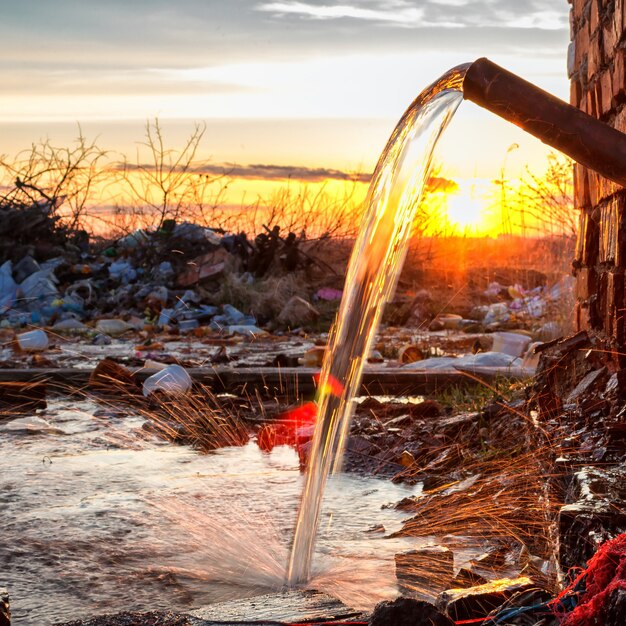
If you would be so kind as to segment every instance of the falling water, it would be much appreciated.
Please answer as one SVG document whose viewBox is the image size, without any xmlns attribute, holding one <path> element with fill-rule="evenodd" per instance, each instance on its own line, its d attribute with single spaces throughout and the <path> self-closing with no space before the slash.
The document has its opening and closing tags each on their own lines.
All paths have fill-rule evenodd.
<svg viewBox="0 0 626 626">
<path fill-rule="evenodd" d="M 435 145 L 463 99 L 462 82 L 470 63 L 452 69 L 422 92 L 406 111 L 394 130 L 378 162 L 368 193 L 363 223 L 354 247 L 347 274 L 344 293 L 337 319 L 332 331 L 321 374 L 317 397 L 318 419 L 287 572 L 287 584 L 294 585 L 306 582 L 309 578 L 324 489 L 330 473 L 340 469 L 353 407 L 353 399 L 359 389 L 364 364 L 371 347 L 385 303 L 395 288 L 406 255 L 408 239 L 425 184 L 430 173 Z"/>
</svg>

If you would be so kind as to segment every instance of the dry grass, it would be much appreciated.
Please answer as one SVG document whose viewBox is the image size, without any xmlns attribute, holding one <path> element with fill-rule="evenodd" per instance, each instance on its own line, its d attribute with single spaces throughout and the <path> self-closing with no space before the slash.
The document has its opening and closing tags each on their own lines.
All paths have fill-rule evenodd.
<svg viewBox="0 0 626 626">
<path fill-rule="evenodd" d="M 214 305 L 228 303 L 259 318 L 266 319 L 275 319 L 292 296 L 299 296 L 308 300 L 309 296 L 306 283 L 298 274 L 290 274 L 273 276 L 248 282 L 247 277 L 231 273 L 224 275 L 217 292 L 206 295 L 206 301 Z"/>
</svg>

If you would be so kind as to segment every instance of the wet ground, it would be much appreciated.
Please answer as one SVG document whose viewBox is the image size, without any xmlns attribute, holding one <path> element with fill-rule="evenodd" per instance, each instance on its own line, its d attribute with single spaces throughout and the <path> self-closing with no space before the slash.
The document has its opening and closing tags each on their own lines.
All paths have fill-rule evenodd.
<svg viewBox="0 0 626 626">
<path fill-rule="evenodd" d="M 295 451 L 282 445 L 266 455 L 253 443 L 202 454 L 188 448 L 155 439 L 142 428 L 143 419 L 84 399 L 52 398 L 45 412 L 0 423 L 0 499 L 2 504 L 0 560 L 3 564 L 0 585 L 9 587 L 15 624 L 32 626 L 127 610 L 167 609 L 184 612 L 214 602 L 252 595 L 281 588 L 302 480 Z M 397 595 L 392 561 L 395 552 L 430 541 L 426 539 L 384 539 L 384 532 L 371 532 L 370 528 L 382 525 L 388 533 L 398 529 L 406 514 L 381 506 L 420 492 L 420 485 L 411 487 L 354 475 L 342 475 L 331 481 L 324 511 L 313 587 L 337 596 L 352 606 L 371 607 L 380 599 Z"/>
<path fill-rule="evenodd" d="M 230 364 L 234 367 L 285 365 L 284 361 L 277 361 L 281 356 L 302 359 L 306 352 L 317 346 L 326 346 L 327 333 L 297 333 L 278 335 L 265 334 L 254 337 L 246 337 L 239 335 L 226 336 L 210 331 L 199 337 L 192 334 L 182 335 L 172 335 L 165 333 L 154 335 L 132 331 L 119 338 L 110 338 L 110 343 L 103 345 L 93 344 L 93 337 L 49 333 L 51 348 L 35 356 L 14 352 L 11 342 L 12 333 L 7 331 L 5 339 L 0 334 L 0 368 L 39 367 L 53 367 L 89 369 L 106 357 L 138 367 L 142 367 L 146 360 L 161 362 L 178 362 L 186 367 L 199 367 L 215 364 Z M 430 350 L 433 354 L 446 353 L 456 354 L 470 352 L 478 345 L 485 349 L 491 345 L 492 339 L 487 333 L 464 333 L 446 330 L 435 332 L 394 328 L 387 328 L 380 332 L 375 346 L 378 352 L 377 361 L 382 357 L 383 362 L 369 364 L 373 366 L 399 366 L 398 356 L 404 346 L 420 346 L 426 354 Z M 297 365 L 296 360 L 289 365 Z"/>
</svg>

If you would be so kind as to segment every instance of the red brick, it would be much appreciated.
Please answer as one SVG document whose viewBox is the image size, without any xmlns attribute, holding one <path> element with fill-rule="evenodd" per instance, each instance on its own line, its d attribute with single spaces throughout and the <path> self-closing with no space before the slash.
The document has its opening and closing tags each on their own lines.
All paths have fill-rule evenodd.
<svg viewBox="0 0 626 626">
<path fill-rule="evenodd" d="M 613 195 L 617 192 L 622 189 L 622 186 L 606 178 L 599 176 L 598 179 L 598 195 L 599 201 L 604 200 Z"/>
<path fill-rule="evenodd" d="M 600 235 L 599 258 L 600 263 L 614 264 L 618 264 L 620 260 L 618 252 L 619 222 L 619 216 L 620 202 L 618 198 L 613 198 L 602 205 L 601 209 L 600 224 Z"/>
<path fill-rule="evenodd" d="M 585 208 L 590 206 L 589 182 L 587 175 L 587 169 L 583 166 L 577 163 L 574 166 L 574 177 L 575 199 L 576 208 L 580 209 Z"/>
<path fill-rule="evenodd" d="M 610 58 L 614 51 L 622 33 L 618 33 L 615 27 L 614 21 L 611 19 L 604 25 L 603 32 L 603 49 L 605 58 Z"/>
<path fill-rule="evenodd" d="M 580 83 L 578 79 L 573 79 L 570 84 L 570 103 L 572 106 L 579 107 L 582 94 L 582 89 Z"/>
<path fill-rule="evenodd" d="M 576 275 L 576 296 L 579 301 L 586 301 L 596 290 L 596 273 L 594 268 L 581 268 Z"/>
<path fill-rule="evenodd" d="M 587 55 L 589 47 L 589 29 L 585 24 L 576 34 L 574 41 L 575 45 L 575 67 L 579 69 Z"/>
<path fill-rule="evenodd" d="M 608 69 L 601 74 L 598 82 L 601 94 L 601 111 L 603 116 L 605 116 L 613 109 L 612 72 Z"/>
<path fill-rule="evenodd" d="M 576 15 L 578 19 L 582 19 L 581 18 L 584 12 L 584 8 L 588 1 L 589 0 L 573 0 L 573 6 L 574 14 Z"/>
<path fill-rule="evenodd" d="M 626 50 L 619 48 L 615 50 L 612 74 L 612 91 L 616 102 L 622 102 L 626 97 Z"/>
<path fill-rule="evenodd" d="M 588 175 L 589 192 L 590 202 L 591 206 L 595 206 L 599 203 L 600 199 L 599 186 L 599 176 L 596 172 L 592 170 L 588 170 Z"/>
<path fill-rule="evenodd" d="M 598 28 L 600 24 L 600 0 L 591 0 L 590 17 L 590 32 L 593 34 Z"/>
<path fill-rule="evenodd" d="M 626 133 L 626 107 L 617 114 L 613 123 L 614 128 L 618 130 L 623 133 Z"/>
<path fill-rule="evenodd" d="M 586 94 L 586 112 L 593 117 L 597 117 L 597 107 L 596 94 L 595 89 L 589 89 Z"/>
<path fill-rule="evenodd" d="M 597 32 L 590 40 L 588 55 L 588 70 L 587 74 L 589 79 L 595 76 L 601 68 L 603 63 L 603 51 L 601 43 L 601 38 Z"/>
<path fill-rule="evenodd" d="M 615 0 L 613 19 L 614 25 L 617 33 L 623 33 L 625 21 L 624 20 L 624 11 L 626 8 L 626 3 L 622 0 Z"/>
<path fill-rule="evenodd" d="M 589 309 L 587 304 L 577 303 L 576 308 L 576 321 L 577 331 L 587 331 L 591 329 L 590 320 Z"/>
</svg>

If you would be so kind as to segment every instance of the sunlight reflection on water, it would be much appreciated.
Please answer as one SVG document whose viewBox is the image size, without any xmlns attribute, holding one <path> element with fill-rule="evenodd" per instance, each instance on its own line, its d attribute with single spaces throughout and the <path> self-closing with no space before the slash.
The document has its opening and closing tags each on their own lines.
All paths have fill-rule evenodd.
<svg viewBox="0 0 626 626">
<path fill-rule="evenodd" d="M 146 438 L 139 417 L 94 416 L 96 404 L 56 399 L 40 417 L 22 418 L 0 425 L 0 503 L 2 510 L 0 562 L 4 564 L 0 584 L 9 587 L 16 624 L 39 625 L 114 611 L 164 608 L 184 611 L 217 601 L 244 597 L 281 588 L 302 484 L 296 452 L 284 446 L 266 455 L 252 443 L 240 448 L 225 448 L 203 456 L 189 448 Z M 390 532 L 398 528 L 403 516 L 395 510 L 380 507 L 412 494 L 415 489 L 376 479 L 344 474 L 331 479 L 323 512 L 316 566 L 310 586 L 333 594 L 349 604 L 363 608 L 372 607 L 379 599 L 396 595 L 392 557 L 399 549 L 416 546 L 415 540 L 389 540 L 366 530 L 380 523 Z"/>
</svg>

